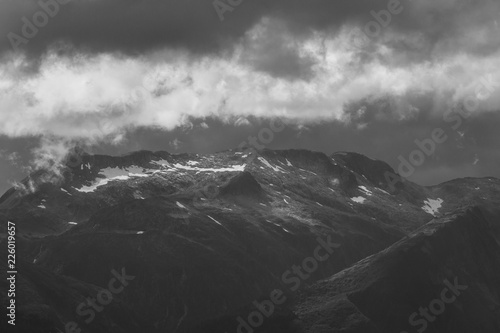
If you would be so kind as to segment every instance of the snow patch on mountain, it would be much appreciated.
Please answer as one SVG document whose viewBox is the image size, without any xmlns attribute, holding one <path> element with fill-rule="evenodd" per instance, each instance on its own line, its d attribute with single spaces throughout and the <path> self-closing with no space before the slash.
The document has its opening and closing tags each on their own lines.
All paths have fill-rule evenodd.
<svg viewBox="0 0 500 333">
<path fill-rule="evenodd" d="M 351 200 L 357 203 L 363 204 L 366 200 L 367 199 L 361 196 L 357 197 L 355 197 L 351 198 Z"/>
<path fill-rule="evenodd" d="M 177 163 L 173 165 L 175 168 L 180 169 L 191 171 L 206 172 L 241 172 L 245 170 L 246 166 L 246 164 L 240 165 L 231 165 L 230 167 L 222 168 L 204 168 L 188 166 L 182 165 L 178 163 Z"/>
<path fill-rule="evenodd" d="M 276 167 L 270 164 L 267 160 L 262 157 L 258 157 L 258 160 L 266 166 L 272 169 L 276 172 L 280 172 L 285 173 L 286 171 L 280 167 L 278 166 L 276 166 Z"/>
<path fill-rule="evenodd" d="M 299 170 L 310 173 L 316 175 L 318 175 L 316 173 L 311 171 L 300 168 L 298 168 Z"/>
<path fill-rule="evenodd" d="M 60 188 L 61 190 L 62 191 L 71 196 L 72 196 L 72 194 L 68 192 L 68 191 L 63 188 Z"/>
<path fill-rule="evenodd" d="M 162 160 L 164 159 L 157 161 L 152 161 L 152 163 L 160 166 L 170 166 L 170 163 L 166 160 Z"/>
<path fill-rule="evenodd" d="M 375 189 L 385 194 L 389 195 L 391 194 L 386 191 L 377 187 Z"/>
<path fill-rule="evenodd" d="M 207 215 L 208 217 L 216 223 L 220 225 L 221 226 L 223 226 L 221 223 L 209 215 Z"/>
<path fill-rule="evenodd" d="M 369 190 L 369 189 L 364 186 L 359 186 L 359 189 L 367 195 L 369 196 L 373 195 L 373 192 Z"/>
<path fill-rule="evenodd" d="M 99 174 L 104 176 L 106 178 L 110 178 L 110 179 L 122 176 L 133 177 L 133 176 L 138 177 L 148 177 L 149 175 L 144 173 L 144 168 L 143 168 L 133 165 L 134 166 L 127 167 L 122 169 L 117 167 L 113 168 L 109 168 L 101 169 L 99 173 Z"/>
<path fill-rule="evenodd" d="M 431 215 L 436 216 L 437 213 L 439 213 L 439 210 L 442 206 L 443 200 L 439 198 L 435 200 L 433 199 L 428 198 L 428 199 L 424 201 L 424 205 L 422 208 L 424 211 Z"/>
<path fill-rule="evenodd" d="M 114 180 L 127 180 L 131 177 L 125 176 L 119 176 L 109 179 L 100 179 L 95 183 L 89 186 L 83 186 L 79 189 L 75 188 L 75 190 L 76 190 L 83 193 L 88 193 L 95 192 L 95 191 L 98 187 L 103 186 Z"/>
<path fill-rule="evenodd" d="M 89 186 L 84 186 L 79 189 L 74 188 L 78 191 L 85 193 L 94 192 L 98 187 L 103 186 L 107 184 L 111 181 L 115 181 L 117 180 L 124 181 L 129 179 L 132 177 L 148 177 L 152 175 L 144 173 L 145 169 L 137 166 L 129 166 L 131 167 L 121 168 L 116 167 L 112 168 L 105 168 L 100 170 L 99 175 L 104 178 L 98 178 L 96 182 Z M 153 171 L 152 169 L 148 171 Z"/>
</svg>

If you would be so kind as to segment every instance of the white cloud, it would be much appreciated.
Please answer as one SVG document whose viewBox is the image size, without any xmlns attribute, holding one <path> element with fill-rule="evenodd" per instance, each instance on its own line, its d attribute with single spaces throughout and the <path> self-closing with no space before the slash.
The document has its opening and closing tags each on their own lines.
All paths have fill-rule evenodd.
<svg viewBox="0 0 500 333">
<path fill-rule="evenodd" d="M 55 177 L 62 177 L 62 167 L 63 163 L 71 149 L 74 147 L 74 143 L 59 138 L 51 137 L 42 137 L 38 146 L 32 150 L 32 154 L 33 158 L 31 162 L 32 169 L 36 170 L 39 169 L 43 169 L 48 171 Z"/>
<path fill-rule="evenodd" d="M 460 54 L 438 57 L 432 61 L 404 66 L 383 62 L 376 56 L 382 54 L 388 59 L 397 55 L 395 51 L 384 46 L 376 47 L 368 61 L 360 56 L 360 50 L 349 44 L 350 30 L 346 27 L 340 34 L 332 36 L 316 33 L 294 45 L 299 55 L 310 60 L 313 77 L 303 80 L 289 80 L 275 77 L 248 67 L 242 57 L 245 51 L 245 42 L 238 46 L 232 55 L 216 58 L 206 56 L 195 61 L 178 52 L 160 51 L 135 58 L 105 54 L 68 59 L 52 54 L 42 59 L 39 73 L 30 75 L 24 74 L 25 63 L 19 58 L 0 64 L 0 133 L 13 137 L 36 135 L 47 135 L 72 140 L 119 142 L 127 130 L 139 127 L 152 127 L 170 130 L 180 126 L 189 126 L 190 118 L 218 117 L 227 121 L 250 117 L 277 117 L 301 124 L 337 119 L 346 121 L 343 109 L 345 104 L 363 99 L 390 95 L 402 98 L 409 93 L 435 93 L 438 99 L 446 99 L 450 92 L 455 103 L 474 92 L 476 81 L 487 74 L 500 82 L 500 57 L 496 55 L 482 57 Z M 482 101 L 482 108 L 489 110 L 500 110 L 500 94 L 492 94 L 491 98 Z M 399 120 L 411 117 L 420 110 L 407 107 L 397 110 Z M 266 20 L 255 29 L 260 33 L 267 28 Z M 456 76 L 446 75 L 451 70 L 455 70 Z M 249 38 L 257 32 L 253 30 L 248 33 Z"/>
</svg>

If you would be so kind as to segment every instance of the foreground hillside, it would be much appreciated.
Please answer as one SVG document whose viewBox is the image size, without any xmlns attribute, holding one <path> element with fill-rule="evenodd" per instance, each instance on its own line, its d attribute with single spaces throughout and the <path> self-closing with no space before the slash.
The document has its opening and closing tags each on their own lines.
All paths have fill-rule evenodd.
<svg viewBox="0 0 500 333">
<path fill-rule="evenodd" d="M 255 330 L 243 323 L 259 304 L 279 294 L 281 300 L 262 324 L 256 325 L 255 331 L 282 332 L 358 332 L 403 330 L 415 305 L 433 292 L 440 280 L 451 278 L 449 270 L 454 270 L 482 292 L 474 299 L 463 298 L 478 312 L 477 301 L 495 313 L 494 305 L 498 300 L 498 259 L 500 182 L 494 178 L 462 179 L 431 187 L 422 187 L 407 181 L 391 184 L 386 175 L 395 173 L 386 163 L 353 153 L 324 154 L 301 150 L 250 152 L 242 150 L 221 152 L 213 155 L 174 155 L 164 152 L 139 152 L 120 157 L 82 155 L 77 164 L 70 163 L 59 176 L 43 171 L 35 173 L 0 198 L 0 222 L 15 221 L 18 232 L 18 245 L 21 303 L 19 311 L 30 332 L 66 331 L 67 324 L 73 322 L 84 332 L 138 332 L 137 327 L 147 328 L 147 332 L 222 332 Z M 89 322 L 77 310 L 81 303 L 105 290 L 116 272 L 126 271 L 131 280 L 124 290 Z M 483 311 L 485 327 L 498 327 L 489 314 Z M 449 214 L 465 206 L 480 206 L 481 210 Z M 422 252 L 422 237 L 433 246 Z M 448 331 L 456 326 L 436 326 Z M 486 289 L 493 294 L 486 302 Z M 459 263 L 466 265 L 459 271 Z"/>
<path fill-rule="evenodd" d="M 492 232 L 480 210 L 476 208 L 452 214 L 432 221 L 387 249 L 365 259 L 325 280 L 316 283 L 304 293 L 304 298 L 295 306 L 295 311 L 300 319 L 304 332 L 412 332 L 421 331 L 441 333 L 448 332 L 500 332 L 500 243 L 492 236 Z"/>
</svg>

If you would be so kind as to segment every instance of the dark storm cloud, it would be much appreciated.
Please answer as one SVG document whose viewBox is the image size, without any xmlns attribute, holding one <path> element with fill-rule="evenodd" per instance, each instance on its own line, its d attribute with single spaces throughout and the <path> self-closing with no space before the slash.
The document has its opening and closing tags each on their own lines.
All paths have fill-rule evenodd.
<svg viewBox="0 0 500 333">
<path fill-rule="evenodd" d="M 238 6 L 224 13 L 224 21 L 220 21 L 212 0 L 58 0 L 69 3 L 59 5 L 59 12 L 49 19 L 47 24 L 40 28 L 37 34 L 21 47 L 33 54 L 38 54 L 54 43 L 60 41 L 65 41 L 82 49 L 95 52 L 116 51 L 131 54 L 164 47 L 183 47 L 195 52 L 214 52 L 230 45 L 263 17 L 277 17 L 287 22 L 288 28 L 296 35 L 307 34 L 312 30 L 327 30 L 333 33 L 345 23 L 352 22 L 362 26 L 374 19 L 369 11 L 384 11 L 393 0 L 307 0 L 245 0 Z M 442 52 L 452 52 L 455 48 L 452 41 L 475 26 L 492 27 L 498 16 L 500 3 L 488 0 L 471 1 L 465 0 L 415 1 L 401 0 L 402 12 L 390 20 L 390 29 L 402 32 L 422 32 L 426 42 L 433 46 L 443 39 L 451 40 L 439 46 Z M 33 15 L 42 9 L 36 0 L 8 0 L 0 2 L 0 31 L 3 35 L 0 45 L 0 52 L 12 49 L 7 35 L 12 32 L 22 37 L 23 17 L 33 22 Z M 477 38 L 468 42 L 469 51 L 479 53 L 490 53 L 498 49 L 498 39 L 484 42 Z M 411 45 L 399 44 L 401 50 L 412 49 Z M 455 40 L 455 45 L 464 41 Z M 41 0 L 45 4 L 51 0 Z"/>
<path fill-rule="evenodd" d="M 251 13 L 225 25 L 221 24 L 210 1 L 194 0 L 183 1 L 179 0 L 75 0 L 59 6 L 59 12 L 44 27 L 40 28 L 38 34 L 22 47 L 30 52 L 37 54 L 44 51 L 50 44 L 61 41 L 68 42 L 79 48 L 93 52 L 116 51 L 131 54 L 166 46 L 171 47 L 186 47 L 191 50 L 204 52 L 215 50 L 226 41 L 244 33 L 253 20 Z M 0 4 L 0 28 L 3 34 L 13 32 L 20 35 L 23 23 L 20 19 L 24 16 L 32 20 L 33 15 L 42 8 L 34 0 L 5 1 Z M 6 36 L 2 40 L 1 49 L 5 51 L 12 48 Z"/>
<path fill-rule="evenodd" d="M 267 73 L 274 77 L 291 79 L 298 78 L 306 80 L 311 78 L 314 74 L 311 67 L 315 64 L 314 59 L 299 54 L 301 39 L 296 37 L 292 38 L 287 32 L 284 22 L 267 22 L 266 31 L 247 39 L 244 44 L 245 51 L 242 56 L 242 63 L 250 65 L 253 69 Z"/>
</svg>

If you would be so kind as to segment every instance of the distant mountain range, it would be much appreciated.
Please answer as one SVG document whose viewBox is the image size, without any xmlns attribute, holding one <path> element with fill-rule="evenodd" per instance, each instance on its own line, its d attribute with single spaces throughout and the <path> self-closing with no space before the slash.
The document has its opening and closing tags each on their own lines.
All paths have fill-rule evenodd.
<svg viewBox="0 0 500 333">
<path fill-rule="evenodd" d="M 119 157 L 83 154 L 71 157 L 58 174 L 40 169 L 0 197 L 0 223 L 15 222 L 17 227 L 18 289 L 18 328 L 25 332 L 79 332 L 178 332 L 242 333 L 263 332 L 283 333 L 458 332 L 500 333 L 500 180 L 495 178 L 463 178 L 426 188 L 402 179 L 394 184 L 395 171 L 387 164 L 356 153 L 341 152 L 330 155 L 303 150 L 263 151 L 258 152 L 241 149 L 206 155 L 142 151 Z M 89 305 L 88 298 L 100 300 L 114 288 L 111 279 L 123 282 L 123 288 L 105 305 Z M 1 280 L 1 296 L 5 301 L 7 281 Z M 1 257 L 0 268 L 6 272 L 5 256 Z M 1 249 L 6 248 L 3 232 Z"/>
</svg>

